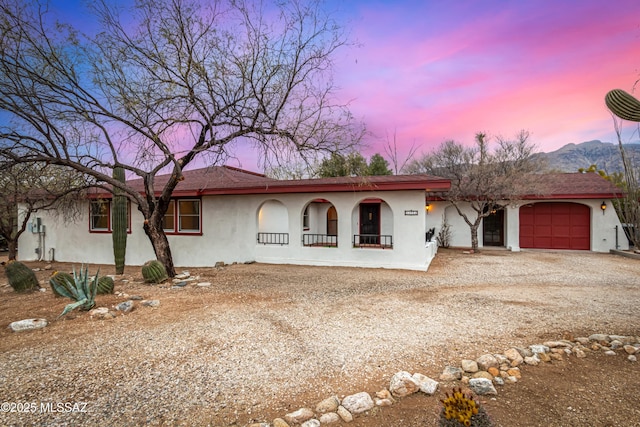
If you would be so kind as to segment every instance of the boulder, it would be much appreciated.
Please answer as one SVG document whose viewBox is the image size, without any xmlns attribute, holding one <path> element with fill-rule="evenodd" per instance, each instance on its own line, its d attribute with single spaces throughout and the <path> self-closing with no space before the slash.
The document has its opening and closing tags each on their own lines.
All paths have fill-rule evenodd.
<svg viewBox="0 0 640 427">
<path fill-rule="evenodd" d="M 33 318 L 31 319 L 26 319 L 10 323 L 9 328 L 14 332 L 20 332 L 38 329 L 46 327 L 48 323 L 46 319 L 42 318 Z"/>
<path fill-rule="evenodd" d="M 308 408 L 301 408 L 296 411 L 286 414 L 284 418 L 287 423 L 292 424 L 300 424 L 312 418 L 313 418 L 314 414 L 312 410 Z"/>
<path fill-rule="evenodd" d="M 373 400 L 370 395 L 366 392 L 361 392 L 352 395 L 346 396 L 342 401 L 342 407 L 343 407 L 352 414 L 359 414 L 367 411 L 372 409 L 375 405 Z"/>
<path fill-rule="evenodd" d="M 484 378 L 472 378 L 469 382 L 469 388 L 479 395 L 497 395 L 497 392 L 491 380 Z"/>
<path fill-rule="evenodd" d="M 417 392 L 420 388 L 409 372 L 404 371 L 400 371 L 395 374 L 391 379 L 389 389 L 391 393 L 394 397 L 404 397 Z"/>
<path fill-rule="evenodd" d="M 436 381 L 422 374 L 418 373 L 414 373 L 413 377 L 412 377 L 414 381 L 418 384 L 420 391 L 428 395 L 433 395 L 436 391 L 438 387 L 439 383 Z"/>
</svg>

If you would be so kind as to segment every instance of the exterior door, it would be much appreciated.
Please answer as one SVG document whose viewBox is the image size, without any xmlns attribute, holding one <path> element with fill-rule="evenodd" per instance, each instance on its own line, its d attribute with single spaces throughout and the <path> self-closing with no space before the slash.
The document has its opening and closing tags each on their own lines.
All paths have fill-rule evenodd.
<svg viewBox="0 0 640 427">
<path fill-rule="evenodd" d="M 483 218 L 483 246 L 504 246 L 504 210 L 500 209 L 493 212 L 487 217 Z"/>
<path fill-rule="evenodd" d="M 327 235 L 333 236 L 337 236 L 338 232 L 338 221 L 336 208 L 332 205 L 327 212 Z"/>
<path fill-rule="evenodd" d="M 373 244 L 377 245 L 380 244 L 380 203 L 362 203 L 360 206 L 360 243 L 367 244 Z"/>
</svg>

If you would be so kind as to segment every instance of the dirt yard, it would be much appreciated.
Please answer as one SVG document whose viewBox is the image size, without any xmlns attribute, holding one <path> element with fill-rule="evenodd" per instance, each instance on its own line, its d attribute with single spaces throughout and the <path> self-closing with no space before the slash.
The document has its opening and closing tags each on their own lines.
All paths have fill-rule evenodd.
<svg viewBox="0 0 640 427">
<path fill-rule="evenodd" d="M 319 401 L 334 394 L 340 397 L 362 391 L 373 393 L 386 387 L 396 371 L 420 372 L 437 380 L 444 367 L 488 353 L 499 353 L 513 346 L 525 347 L 548 340 L 571 339 L 596 333 L 640 336 L 640 261 L 607 254 L 487 251 L 470 256 L 451 249 L 439 253 L 428 273 L 390 270 L 254 265 L 183 269 L 198 279 L 182 288 L 172 288 L 172 284 L 143 285 L 139 267 L 128 267 L 123 276 L 116 277 L 116 294 L 97 297 L 98 306 L 110 308 L 134 296 L 161 301 L 158 308 L 143 307 L 137 299 L 134 311 L 104 320 L 93 318 L 86 312 L 74 312 L 57 320 L 68 300 L 54 297 L 50 291 L 18 295 L 0 277 L 0 394 L 4 401 L 37 407 L 24 413 L 0 412 L 0 425 L 125 425 L 243 426 L 256 422 L 269 422 L 301 407 L 314 408 Z M 573 356 L 538 366 L 522 367 L 522 380 L 498 388 L 498 396 L 479 398 L 497 426 L 640 426 L 638 362 L 628 362 L 624 353 L 609 357 L 595 351 L 582 360 Z M 412 395 L 390 407 L 378 408 L 356 418 L 349 426 L 436 426 L 441 397 L 457 383 L 441 383 L 436 396 Z M 11 333 L 8 323 L 27 318 L 46 318 L 50 325 L 38 331 Z M 51 269 L 36 272 L 43 285 L 54 270 L 71 271 L 71 264 L 52 263 Z M 112 266 L 90 266 L 90 273 L 113 274 Z M 31 268 L 45 269 L 46 263 L 28 263 Z M 51 411 L 59 402 L 63 411 Z M 211 286 L 195 286 L 206 281 Z"/>
</svg>

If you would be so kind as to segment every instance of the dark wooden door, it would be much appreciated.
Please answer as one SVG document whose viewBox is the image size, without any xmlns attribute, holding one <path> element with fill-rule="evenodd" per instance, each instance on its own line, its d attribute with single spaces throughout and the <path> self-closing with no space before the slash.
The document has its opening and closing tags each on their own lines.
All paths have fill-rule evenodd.
<svg viewBox="0 0 640 427">
<path fill-rule="evenodd" d="M 496 210 L 483 220 L 483 246 L 504 246 L 504 210 Z"/>
<path fill-rule="evenodd" d="M 380 203 L 362 203 L 360 206 L 360 243 L 367 244 L 373 244 L 377 245 L 380 244 Z"/>
</svg>

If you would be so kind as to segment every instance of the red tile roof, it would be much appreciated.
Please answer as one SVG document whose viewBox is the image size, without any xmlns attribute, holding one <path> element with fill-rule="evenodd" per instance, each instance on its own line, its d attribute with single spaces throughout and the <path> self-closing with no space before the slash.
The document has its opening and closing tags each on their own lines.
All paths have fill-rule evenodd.
<svg viewBox="0 0 640 427">
<path fill-rule="evenodd" d="M 617 198 L 622 196 L 622 191 L 612 183 L 596 173 L 549 173 L 536 176 L 541 185 L 541 189 L 540 194 L 526 197 L 526 199 L 586 199 Z"/>
<path fill-rule="evenodd" d="M 276 180 L 260 174 L 228 166 L 216 166 L 183 172 L 184 180 L 179 182 L 173 194 L 177 196 L 248 194 L 300 193 L 321 192 L 346 192 L 379 190 L 384 191 L 403 190 L 446 191 L 451 187 L 448 179 L 427 175 L 400 175 L 353 177 L 340 177 L 313 179 L 291 180 Z M 160 191 L 167 181 L 170 175 L 159 175 L 154 179 L 156 191 Z M 142 179 L 136 179 L 128 183 L 133 186 L 143 190 Z"/>
</svg>

